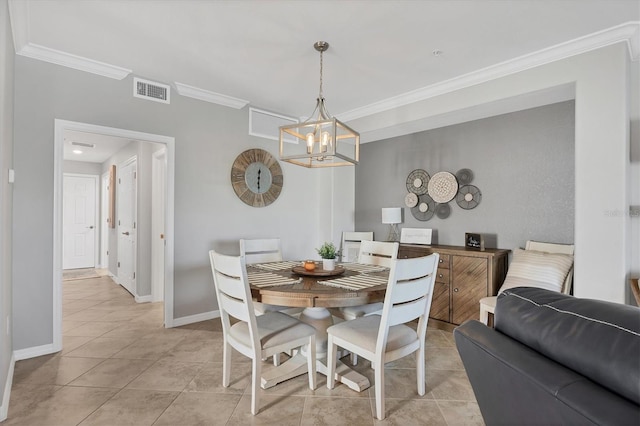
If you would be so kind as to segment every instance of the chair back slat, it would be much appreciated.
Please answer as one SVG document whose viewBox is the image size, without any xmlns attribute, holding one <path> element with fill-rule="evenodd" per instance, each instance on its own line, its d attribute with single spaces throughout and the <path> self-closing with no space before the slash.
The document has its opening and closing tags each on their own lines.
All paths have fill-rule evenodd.
<svg viewBox="0 0 640 426">
<path fill-rule="evenodd" d="M 421 317 L 424 313 L 426 309 L 427 297 L 425 296 L 418 299 L 405 303 L 394 305 L 390 311 L 388 322 L 388 326 L 391 327 L 395 325 L 402 324 L 412 321 Z"/>
<path fill-rule="evenodd" d="M 240 299 L 235 298 L 231 297 L 227 294 L 220 292 L 220 297 L 218 300 L 219 309 L 224 310 L 228 314 L 233 317 L 241 321 L 249 322 L 250 320 L 249 310 L 246 303 Z"/>
<path fill-rule="evenodd" d="M 408 302 L 424 296 L 424 290 L 430 285 L 431 277 L 429 274 L 428 276 L 422 277 L 409 281 L 396 281 L 395 290 L 391 295 L 389 301 L 394 305 Z"/>
<path fill-rule="evenodd" d="M 240 252 L 243 257 L 244 255 L 247 264 L 283 261 L 283 258 L 281 248 L 281 241 L 278 237 L 271 239 L 240 239 Z"/>
<path fill-rule="evenodd" d="M 358 263 L 390 267 L 393 260 L 397 259 L 397 255 L 399 246 L 399 243 L 395 242 L 389 242 L 369 241 L 363 240 L 360 244 L 360 248 L 358 260 Z"/>
<path fill-rule="evenodd" d="M 233 277 L 226 275 L 219 271 L 216 271 L 215 274 L 216 274 L 218 290 L 222 293 L 227 294 L 231 297 L 237 299 L 244 300 L 245 295 L 245 291 L 243 283 L 241 277 Z"/>
</svg>

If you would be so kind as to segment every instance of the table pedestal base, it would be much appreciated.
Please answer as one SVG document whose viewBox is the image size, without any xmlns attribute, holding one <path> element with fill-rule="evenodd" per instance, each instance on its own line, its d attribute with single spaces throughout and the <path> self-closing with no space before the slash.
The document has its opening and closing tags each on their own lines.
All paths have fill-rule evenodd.
<svg viewBox="0 0 640 426">
<path fill-rule="evenodd" d="M 319 308 L 305 308 L 300 317 L 300 319 L 316 328 L 316 353 L 317 357 L 316 364 L 316 372 L 327 375 L 326 357 L 327 351 L 327 334 L 326 329 L 333 324 L 333 319 L 329 311 L 325 308 Z M 279 383 L 297 376 L 307 373 L 307 361 L 306 354 L 302 353 L 298 353 L 285 362 L 263 374 L 261 380 L 261 388 L 266 389 L 272 387 Z M 368 378 L 353 370 L 337 359 L 335 379 L 356 391 L 360 392 L 370 387 L 370 383 Z"/>
</svg>

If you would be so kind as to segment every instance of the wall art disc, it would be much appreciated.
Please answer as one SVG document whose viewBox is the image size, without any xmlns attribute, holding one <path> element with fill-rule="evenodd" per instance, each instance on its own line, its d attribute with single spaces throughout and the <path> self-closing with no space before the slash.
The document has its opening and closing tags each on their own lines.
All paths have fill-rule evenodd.
<svg viewBox="0 0 640 426">
<path fill-rule="evenodd" d="M 418 201 L 414 208 L 412 206 L 411 211 L 412 215 L 418 220 L 423 221 L 428 221 L 434 216 L 435 212 L 435 203 L 431 197 L 427 194 L 423 194 L 418 197 Z"/>
<path fill-rule="evenodd" d="M 465 169 L 461 169 L 456 173 L 456 177 L 460 185 L 467 185 L 471 183 L 474 177 L 473 171 L 467 168 L 463 168 Z"/>
<path fill-rule="evenodd" d="M 428 185 L 428 193 L 435 202 L 440 203 L 447 203 L 453 199 L 456 195 L 459 187 L 456 178 L 452 173 L 446 172 L 438 172 L 430 178 Z"/>
<path fill-rule="evenodd" d="M 424 170 L 420 169 L 416 169 L 411 172 L 408 176 L 406 180 L 407 191 L 414 193 L 418 195 L 426 194 L 428 191 L 428 184 L 430 180 L 429 174 Z"/>
<path fill-rule="evenodd" d="M 410 192 L 406 194 L 405 199 L 405 205 L 410 208 L 415 207 L 418 203 L 418 195 L 414 193 Z"/>
<path fill-rule="evenodd" d="M 449 204 L 447 203 L 438 203 L 435 208 L 436 212 L 436 216 L 441 219 L 445 219 L 449 216 L 451 212 L 451 208 Z"/>
<path fill-rule="evenodd" d="M 456 203 L 462 208 L 468 210 L 472 209 L 478 206 L 481 201 L 482 197 L 481 191 L 476 186 L 472 185 L 465 185 L 461 186 L 456 197 Z"/>
</svg>

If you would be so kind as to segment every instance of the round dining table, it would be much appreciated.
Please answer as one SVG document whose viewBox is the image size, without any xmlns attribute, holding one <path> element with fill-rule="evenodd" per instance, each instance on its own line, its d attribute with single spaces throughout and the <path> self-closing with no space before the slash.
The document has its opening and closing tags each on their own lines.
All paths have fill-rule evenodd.
<svg viewBox="0 0 640 426">
<path fill-rule="evenodd" d="M 304 308 L 299 319 L 313 326 L 316 330 L 316 371 L 326 376 L 327 328 L 342 319 L 333 316 L 328 308 L 336 308 L 354 306 L 384 301 L 388 268 L 372 267 L 368 272 L 366 269 L 352 270 L 350 264 L 338 264 L 335 271 L 323 271 L 319 263 L 314 272 L 304 271 L 301 262 L 297 262 L 298 266 L 288 267 L 284 269 L 271 270 L 272 273 L 294 281 L 290 284 L 258 287 L 252 283 L 252 273 L 263 270 L 256 265 L 246 265 L 253 299 L 265 304 Z M 263 374 L 261 386 L 266 389 L 279 383 L 307 372 L 307 363 L 306 356 L 303 352 Z M 336 368 L 336 380 L 359 392 L 370 387 L 369 379 L 338 360 Z M 346 277 L 352 282 L 371 280 L 371 277 L 385 278 L 384 283 L 356 289 L 345 288 L 322 283 Z M 339 359 L 348 352 L 339 353 Z M 282 266 L 291 263 L 281 262 Z"/>
</svg>

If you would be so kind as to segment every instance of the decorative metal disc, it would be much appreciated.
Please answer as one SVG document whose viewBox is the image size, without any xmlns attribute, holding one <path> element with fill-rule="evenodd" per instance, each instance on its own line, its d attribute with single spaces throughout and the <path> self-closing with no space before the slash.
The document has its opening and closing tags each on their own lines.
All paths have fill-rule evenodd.
<svg viewBox="0 0 640 426">
<path fill-rule="evenodd" d="M 458 191 L 458 183 L 455 176 L 448 172 L 438 172 L 430 178 L 428 185 L 428 193 L 435 202 L 442 203 L 447 203 L 453 199 Z"/>
<path fill-rule="evenodd" d="M 418 201 L 416 205 L 410 209 L 412 214 L 417 220 L 423 221 L 427 221 L 431 219 L 435 213 L 435 203 L 431 197 L 427 194 L 423 194 L 418 197 Z"/>
<path fill-rule="evenodd" d="M 451 208 L 449 204 L 447 203 L 438 203 L 435 208 L 437 217 L 441 219 L 445 219 L 449 216 L 451 212 Z"/>
<path fill-rule="evenodd" d="M 481 202 L 482 196 L 481 191 L 476 186 L 472 185 L 465 185 L 461 186 L 456 197 L 456 203 L 462 208 L 468 210 L 475 208 Z"/>
<path fill-rule="evenodd" d="M 424 170 L 420 169 L 416 169 L 411 172 L 408 176 L 406 180 L 406 186 L 408 191 L 414 193 L 418 195 L 422 195 L 428 193 L 428 186 L 430 179 L 429 174 Z"/>
<path fill-rule="evenodd" d="M 418 197 L 419 196 L 414 193 L 410 192 L 405 196 L 405 205 L 410 208 L 411 208 L 416 206 L 418 202 Z"/>
<path fill-rule="evenodd" d="M 460 185 L 467 185 L 471 183 L 474 177 L 473 171 L 467 168 L 463 168 L 465 169 L 461 169 L 456 173 L 456 177 Z"/>
</svg>

